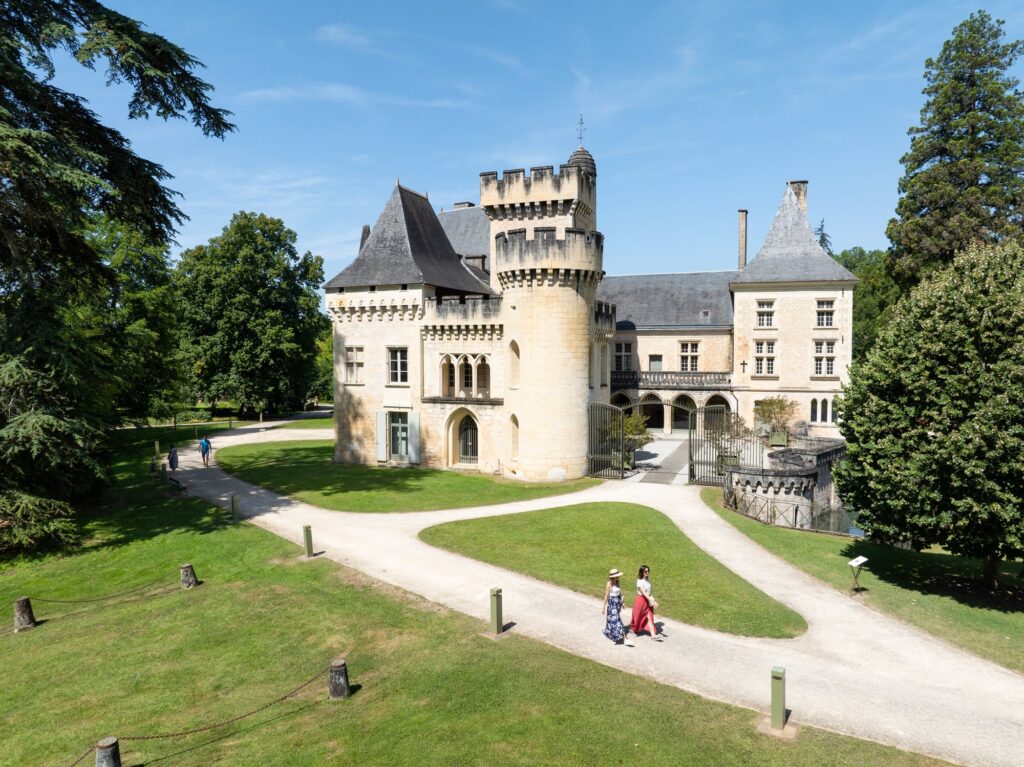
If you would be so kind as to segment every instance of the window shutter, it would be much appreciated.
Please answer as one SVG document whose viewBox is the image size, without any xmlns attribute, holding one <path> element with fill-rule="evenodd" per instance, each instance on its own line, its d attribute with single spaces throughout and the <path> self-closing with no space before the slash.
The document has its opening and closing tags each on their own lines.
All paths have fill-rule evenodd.
<svg viewBox="0 0 1024 767">
<path fill-rule="evenodd" d="M 413 412 L 408 415 L 408 440 L 409 460 L 410 464 L 421 464 L 420 447 L 420 422 L 419 413 Z"/>
<path fill-rule="evenodd" d="M 388 459 L 388 437 L 387 433 L 388 429 L 387 416 L 387 412 L 377 412 L 376 417 L 377 458 L 381 462 L 386 462 Z"/>
</svg>

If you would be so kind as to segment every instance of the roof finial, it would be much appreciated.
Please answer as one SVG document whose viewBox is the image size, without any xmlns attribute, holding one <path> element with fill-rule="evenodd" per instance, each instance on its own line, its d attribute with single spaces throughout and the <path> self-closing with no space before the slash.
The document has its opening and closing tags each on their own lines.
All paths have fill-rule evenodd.
<svg viewBox="0 0 1024 767">
<path fill-rule="evenodd" d="M 579 142 L 580 147 L 584 146 L 583 145 L 583 138 L 585 131 L 585 127 L 582 112 L 579 117 L 579 121 L 577 125 L 577 134 Z"/>
</svg>

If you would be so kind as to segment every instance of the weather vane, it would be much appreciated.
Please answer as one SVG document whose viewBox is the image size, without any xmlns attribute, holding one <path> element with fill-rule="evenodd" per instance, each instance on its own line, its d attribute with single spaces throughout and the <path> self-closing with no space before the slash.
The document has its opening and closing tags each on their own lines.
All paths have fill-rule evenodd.
<svg viewBox="0 0 1024 767">
<path fill-rule="evenodd" d="M 583 117 L 580 113 L 579 121 L 577 127 L 577 134 L 580 146 L 583 146 L 583 138 L 585 131 L 585 127 Z"/>
</svg>

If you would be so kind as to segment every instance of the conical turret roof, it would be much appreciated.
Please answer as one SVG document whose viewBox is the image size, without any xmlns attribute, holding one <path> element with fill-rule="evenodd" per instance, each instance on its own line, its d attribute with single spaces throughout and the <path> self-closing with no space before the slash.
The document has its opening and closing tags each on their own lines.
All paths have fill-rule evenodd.
<svg viewBox="0 0 1024 767">
<path fill-rule="evenodd" d="M 857 278 L 825 252 L 811 228 L 806 216 L 792 188 L 788 184 L 770 229 L 756 257 L 738 274 L 732 283 L 791 282 L 842 281 L 854 282 Z"/>
<path fill-rule="evenodd" d="M 572 154 L 566 164 L 578 167 L 583 170 L 596 177 L 596 163 L 592 155 L 581 144 Z"/>
</svg>

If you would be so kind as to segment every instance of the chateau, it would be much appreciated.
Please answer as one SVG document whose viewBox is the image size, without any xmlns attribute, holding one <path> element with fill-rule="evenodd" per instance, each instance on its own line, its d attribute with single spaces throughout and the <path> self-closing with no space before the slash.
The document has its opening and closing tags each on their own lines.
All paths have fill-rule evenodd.
<svg viewBox="0 0 1024 767">
<path fill-rule="evenodd" d="M 334 331 L 336 461 L 465 469 L 536 481 L 581 477 L 587 470 L 589 404 L 600 403 L 642 409 L 654 434 L 686 433 L 691 411 L 709 405 L 724 406 L 753 425 L 755 402 L 773 395 L 794 400 L 811 436 L 838 436 L 833 401 L 845 381 L 850 360 L 854 277 L 822 250 L 806 219 L 807 181 L 789 181 L 769 232 L 755 258 L 746 263 L 746 210 L 740 210 L 737 269 L 713 272 L 606 276 L 603 269 L 604 236 L 597 230 L 597 172 L 594 158 L 581 145 L 555 173 L 552 166 L 481 173 L 479 204 L 464 202 L 438 215 L 425 196 L 397 184 L 374 228 L 364 227 L 357 258 L 324 286 Z"/>
</svg>

